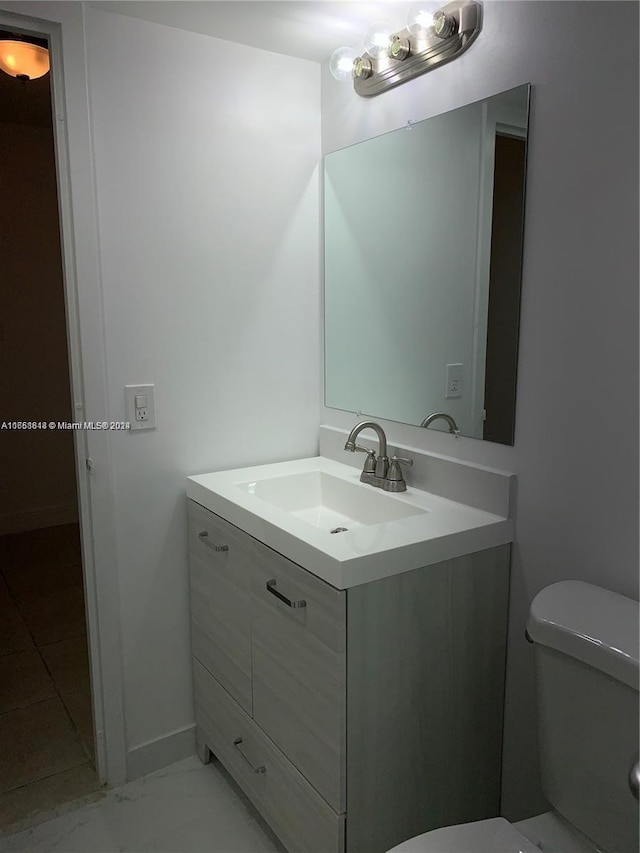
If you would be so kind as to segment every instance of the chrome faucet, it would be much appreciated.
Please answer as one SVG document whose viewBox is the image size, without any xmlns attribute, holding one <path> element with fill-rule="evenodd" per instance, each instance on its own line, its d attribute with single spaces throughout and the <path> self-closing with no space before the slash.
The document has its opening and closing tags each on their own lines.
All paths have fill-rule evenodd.
<svg viewBox="0 0 640 853">
<path fill-rule="evenodd" d="M 367 454 L 363 470 L 360 477 L 361 481 L 379 487 L 383 487 L 390 463 L 387 454 L 387 440 L 384 431 L 380 425 L 371 421 L 364 421 L 355 425 L 351 431 L 345 444 L 344 449 L 351 452 L 363 452 Z M 361 431 L 367 428 L 371 428 L 376 432 L 379 444 L 377 457 L 375 451 L 356 445 L 356 439 Z"/>
<path fill-rule="evenodd" d="M 449 428 L 449 432 L 453 434 L 457 437 L 460 435 L 460 431 L 454 419 L 446 413 L 442 412 L 434 412 L 423 420 L 420 426 L 426 428 L 430 426 L 435 421 L 439 419 L 445 420 L 447 423 Z"/>
</svg>

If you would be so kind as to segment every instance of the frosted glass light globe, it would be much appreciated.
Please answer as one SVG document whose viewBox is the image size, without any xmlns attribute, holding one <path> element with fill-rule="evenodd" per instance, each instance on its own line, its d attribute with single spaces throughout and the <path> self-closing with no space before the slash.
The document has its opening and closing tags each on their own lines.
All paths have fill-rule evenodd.
<svg viewBox="0 0 640 853">
<path fill-rule="evenodd" d="M 50 66 L 49 59 L 49 51 L 45 48 L 24 41 L 0 40 L 0 69 L 11 76 L 26 80 L 33 80 L 45 75 L 49 70 Z"/>
<path fill-rule="evenodd" d="M 365 49 L 370 56 L 375 59 L 380 59 L 388 55 L 387 54 L 393 32 L 393 27 L 388 21 L 377 21 L 370 27 L 365 35 L 364 42 Z"/>
<path fill-rule="evenodd" d="M 357 55 L 354 49 L 349 47 L 340 47 L 335 50 L 330 59 L 329 65 L 331 73 L 335 79 L 341 81 L 352 80 L 354 65 Z"/>
</svg>

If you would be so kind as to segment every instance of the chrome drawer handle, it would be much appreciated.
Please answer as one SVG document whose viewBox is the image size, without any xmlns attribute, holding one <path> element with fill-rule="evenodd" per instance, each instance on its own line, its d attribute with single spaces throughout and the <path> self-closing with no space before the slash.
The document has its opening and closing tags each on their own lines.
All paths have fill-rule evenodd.
<svg viewBox="0 0 640 853">
<path fill-rule="evenodd" d="M 266 584 L 267 591 L 275 596 L 289 607 L 294 608 L 301 608 L 306 607 L 306 600 L 302 599 L 297 601 L 292 601 L 286 597 L 275 588 L 277 582 L 276 579 L 271 579 Z"/>
<path fill-rule="evenodd" d="M 640 796 L 640 763 L 636 762 L 630 769 L 628 776 L 628 781 L 629 787 L 634 797 L 638 800 Z"/>
<path fill-rule="evenodd" d="M 242 737 L 237 737 L 233 742 L 239 753 L 245 761 L 251 768 L 254 773 L 258 774 L 262 774 L 266 773 L 266 766 L 264 765 L 255 768 L 240 748 L 240 745 L 243 741 Z"/>
<path fill-rule="evenodd" d="M 201 531 L 198 535 L 201 542 L 214 551 L 219 552 L 224 552 L 229 550 L 229 545 L 216 545 L 211 542 L 208 538 L 208 531 Z"/>
</svg>

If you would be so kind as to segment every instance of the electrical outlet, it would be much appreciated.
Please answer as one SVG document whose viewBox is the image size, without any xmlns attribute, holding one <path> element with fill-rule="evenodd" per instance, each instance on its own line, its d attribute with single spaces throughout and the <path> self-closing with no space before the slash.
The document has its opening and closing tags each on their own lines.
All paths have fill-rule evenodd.
<svg viewBox="0 0 640 853">
<path fill-rule="evenodd" d="M 156 427 L 155 418 L 155 402 L 154 395 L 155 387 L 152 383 L 147 385 L 126 385 L 124 389 L 125 393 L 125 407 L 126 419 L 130 424 L 130 430 L 136 430 L 153 429 Z"/>
<path fill-rule="evenodd" d="M 446 364 L 446 382 L 445 399 L 461 397 L 463 392 L 463 363 Z"/>
</svg>

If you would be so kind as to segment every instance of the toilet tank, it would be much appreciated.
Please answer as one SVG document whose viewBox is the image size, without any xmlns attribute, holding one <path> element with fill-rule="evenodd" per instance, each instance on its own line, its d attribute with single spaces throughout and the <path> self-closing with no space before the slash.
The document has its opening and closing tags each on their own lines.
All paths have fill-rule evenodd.
<svg viewBox="0 0 640 853">
<path fill-rule="evenodd" d="M 542 786 L 545 796 L 556 811 L 607 853 L 638 853 L 638 803 L 627 784 L 630 768 L 638 761 L 639 719 L 638 689 L 639 667 L 639 602 L 583 582 L 566 581 L 546 587 L 533 599 L 527 625 L 527 636 L 535 645 L 539 742 Z"/>
</svg>

